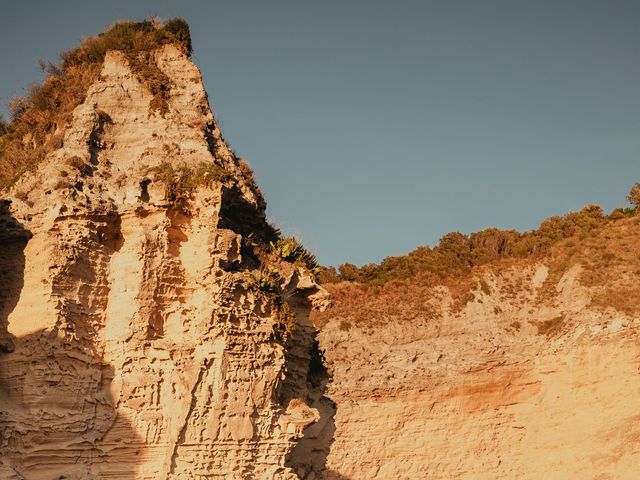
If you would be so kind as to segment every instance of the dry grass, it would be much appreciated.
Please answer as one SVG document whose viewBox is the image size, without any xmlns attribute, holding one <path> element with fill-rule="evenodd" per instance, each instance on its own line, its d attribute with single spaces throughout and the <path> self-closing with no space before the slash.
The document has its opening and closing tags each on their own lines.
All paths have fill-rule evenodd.
<svg viewBox="0 0 640 480">
<path fill-rule="evenodd" d="M 61 54 L 62 64 L 44 64 L 43 68 L 48 77 L 40 84 L 30 86 L 26 96 L 13 98 L 9 106 L 13 121 L 0 129 L 0 185 L 6 189 L 13 185 L 24 172 L 36 168 L 48 153 L 63 146 L 60 131 L 71 119 L 71 113 L 76 106 L 83 102 L 89 86 L 97 79 L 106 51 L 117 50 L 124 53 L 134 72 L 153 95 L 149 112 L 164 115 L 168 107 L 167 101 L 172 82 L 158 69 L 151 51 L 165 44 L 173 44 L 190 55 L 191 47 L 188 25 L 182 19 L 173 19 L 162 25 L 152 21 L 118 23 L 98 36 L 85 38 L 79 47 Z"/>
<path fill-rule="evenodd" d="M 165 199 L 170 202 L 172 207 L 184 212 L 188 214 L 190 201 L 196 188 L 205 185 L 211 186 L 214 182 L 225 182 L 231 179 L 229 172 L 215 164 L 203 162 L 193 168 L 185 166 L 177 166 L 165 161 L 158 166 L 150 169 L 149 173 L 155 173 L 158 179 L 164 183 L 165 187 Z"/>
<path fill-rule="evenodd" d="M 324 324 L 331 318 L 340 318 L 344 324 L 342 330 L 346 329 L 345 325 L 380 325 L 401 320 L 424 321 L 434 318 L 440 313 L 435 307 L 434 303 L 427 300 L 439 294 L 431 286 L 415 281 L 393 281 L 381 286 L 375 286 L 365 285 L 353 282 L 343 282 L 324 285 L 332 296 L 333 307 L 324 312 L 312 312 L 313 321 L 320 326 Z"/>
<path fill-rule="evenodd" d="M 544 321 L 538 322 L 536 325 L 538 335 L 544 335 L 550 337 L 554 335 L 560 331 L 564 323 L 564 315 L 561 315 L 552 319 Z"/>
<path fill-rule="evenodd" d="M 404 257 L 395 257 L 375 266 L 356 267 L 348 265 L 343 276 L 329 269 L 322 273 L 325 286 L 333 296 L 334 307 L 323 313 L 314 315 L 320 325 L 333 317 L 349 323 L 375 325 L 398 321 L 414 321 L 433 318 L 442 314 L 435 306 L 441 295 L 439 286 L 446 286 L 454 299 L 449 309 L 455 314 L 476 297 L 474 292 L 480 291 L 487 295 L 499 295 L 503 301 L 520 302 L 527 288 L 524 277 L 517 276 L 509 282 L 505 271 L 522 271 L 538 263 L 544 263 L 550 269 L 547 278 L 537 295 L 537 302 L 543 303 L 555 298 L 557 284 L 568 269 L 577 264 L 583 267 L 579 281 L 594 292 L 592 306 L 596 308 L 612 307 L 628 314 L 638 314 L 640 310 L 640 241 L 640 217 L 633 208 L 607 216 L 591 206 L 579 212 L 545 221 L 538 230 L 521 235 L 531 246 L 529 254 L 521 257 L 510 248 L 499 250 L 496 238 L 507 238 L 493 230 L 483 232 L 482 263 L 478 266 L 467 260 L 476 254 L 472 235 L 467 239 L 468 253 L 461 255 L 465 250 L 458 247 L 466 243 L 456 234 L 457 248 L 447 252 L 437 251 L 443 244 L 433 249 L 421 248 Z M 562 328 L 565 318 L 559 317 L 552 320 L 535 324 L 541 335 L 553 335 Z M 449 266 L 450 272 L 438 267 L 435 273 L 424 267 L 430 264 L 423 258 L 449 259 L 439 264 Z M 487 272 L 502 279 L 499 291 L 494 292 L 484 278 Z M 392 279 L 397 275 L 406 275 L 413 270 L 417 270 L 405 279 Z M 351 281 L 341 280 L 346 275 Z M 497 306 L 494 313 L 501 313 Z"/>
</svg>

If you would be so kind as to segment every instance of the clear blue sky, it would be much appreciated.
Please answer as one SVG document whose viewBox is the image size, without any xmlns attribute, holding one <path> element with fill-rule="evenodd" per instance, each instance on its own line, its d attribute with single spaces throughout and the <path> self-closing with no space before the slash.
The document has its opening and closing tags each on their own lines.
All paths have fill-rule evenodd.
<svg viewBox="0 0 640 480">
<path fill-rule="evenodd" d="M 196 62 L 201 66 L 211 101 L 227 140 L 240 156 L 248 160 L 269 203 L 268 216 L 287 233 L 299 235 L 324 264 L 364 263 L 407 252 L 420 244 L 434 245 L 445 232 L 456 230 L 466 233 L 491 226 L 524 230 L 534 228 L 545 217 L 596 203 L 608 210 L 621 205 L 633 182 L 640 179 L 640 1 L 541 0 L 377 1 L 38 1 L 5 2 L 0 17 L 0 96 L 5 101 L 30 82 L 40 78 L 37 59 L 55 60 L 57 53 L 75 46 L 83 35 L 96 34 L 115 20 L 183 16 L 191 26 Z"/>
</svg>

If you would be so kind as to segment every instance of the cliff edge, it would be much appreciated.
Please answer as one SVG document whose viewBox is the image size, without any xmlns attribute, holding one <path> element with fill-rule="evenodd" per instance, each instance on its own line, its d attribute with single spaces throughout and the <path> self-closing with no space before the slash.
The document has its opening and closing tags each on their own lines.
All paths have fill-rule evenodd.
<svg viewBox="0 0 640 480">
<path fill-rule="evenodd" d="M 472 235 L 468 242 L 443 242 L 434 254 L 420 251 L 423 259 L 441 259 L 441 264 L 425 262 L 426 268 L 443 265 L 449 251 L 468 264 L 468 257 L 485 258 L 492 249 L 504 257 L 445 277 L 415 276 L 375 284 L 343 281 L 327 285 L 335 306 L 315 317 L 331 381 L 325 393 L 334 406 L 333 439 L 326 461 L 326 479 L 543 479 L 634 480 L 640 472 L 640 246 L 640 210 L 627 209 L 605 217 L 600 209 L 588 207 L 579 213 L 545 222 L 543 232 L 552 223 L 563 228 L 565 235 L 552 234 L 553 242 L 542 254 L 526 257 L 506 255 L 506 242 L 488 240 L 505 237 L 505 232 L 491 231 Z M 405 257 L 386 262 L 395 265 L 412 264 L 413 259 Z M 575 222 L 577 228 L 565 228 Z"/>
</svg>

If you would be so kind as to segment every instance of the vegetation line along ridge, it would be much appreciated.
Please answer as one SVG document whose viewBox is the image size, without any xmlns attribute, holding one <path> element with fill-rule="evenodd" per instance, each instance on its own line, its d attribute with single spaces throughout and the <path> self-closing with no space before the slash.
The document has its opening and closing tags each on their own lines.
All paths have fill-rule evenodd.
<svg viewBox="0 0 640 480">
<path fill-rule="evenodd" d="M 188 56 L 192 54 L 192 48 L 189 27 L 184 19 L 176 18 L 162 23 L 155 20 L 147 20 L 140 22 L 119 22 L 97 36 L 84 38 L 80 46 L 60 55 L 61 63 L 40 62 L 46 77 L 42 83 L 30 85 L 25 96 L 14 97 L 9 103 L 10 120 L 9 124 L 0 117 L 0 187 L 7 191 L 22 174 L 35 169 L 48 153 L 63 146 L 62 128 L 71 121 L 71 113 L 85 98 L 88 88 L 97 80 L 106 52 L 114 50 L 122 52 L 126 58 L 132 71 L 153 96 L 149 106 L 149 115 L 165 115 L 168 111 L 168 98 L 172 86 L 170 79 L 157 67 L 153 51 L 161 46 L 170 44 L 175 46 Z"/>
</svg>

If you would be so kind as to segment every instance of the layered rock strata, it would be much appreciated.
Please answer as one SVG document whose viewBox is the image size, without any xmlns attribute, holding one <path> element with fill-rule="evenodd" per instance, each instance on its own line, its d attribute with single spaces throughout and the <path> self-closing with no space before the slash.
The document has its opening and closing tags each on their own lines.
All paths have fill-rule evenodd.
<svg viewBox="0 0 640 480">
<path fill-rule="evenodd" d="M 551 479 L 634 480 L 640 474 L 640 317 L 615 308 L 602 308 L 591 303 L 598 290 L 582 284 L 582 268 L 578 263 L 566 271 L 557 283 L 551 281 L 548 267 L 543 263 L 497 272 L 488 267 L 477 273 L 485 288 L 475 287 L 472 300 L 457 312 L 449 290 L 443 287 L 423 292 L 424 309 L 403 312 L 401 297 L 420 293 L 403 287 L 390 298 L 376 300 L 393 306 L 385 310 L 394 312 L 355 322 L 347 316 L 331 318 L 322 330 L 320 341 L 332 379 L 326 394 L 336 404 L 335 432 L 326 464 L 325 479 Z M 619 272 L 627 285 L 637 284 L 637 274 Z M 334 286 L 334 292 L 353 286 Z"/>
</svg>

